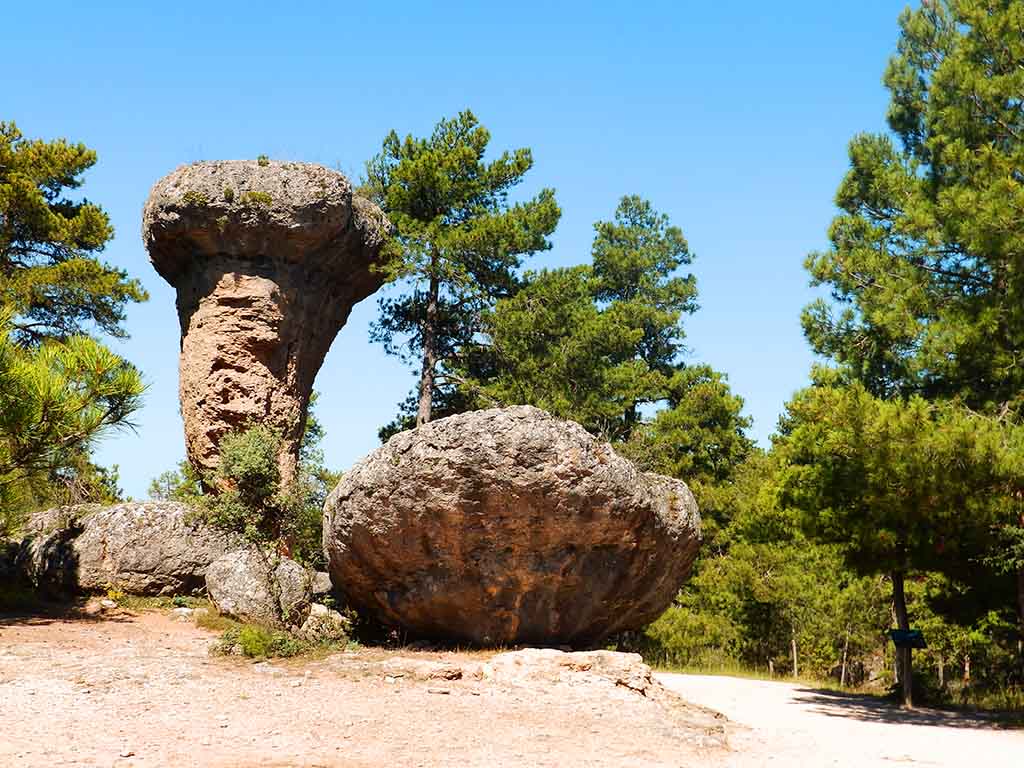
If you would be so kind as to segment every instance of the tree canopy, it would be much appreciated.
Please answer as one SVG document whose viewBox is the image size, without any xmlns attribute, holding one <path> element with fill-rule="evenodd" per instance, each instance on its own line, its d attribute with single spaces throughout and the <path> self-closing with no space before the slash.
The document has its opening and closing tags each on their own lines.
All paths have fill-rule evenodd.
<svg viewBox="0 0 1024 768">
<path fill-rule="evenodd" d="M 124 305 L 147 298 L 139 283 L 122 271 L 99 262 L 96 257 L 114 234 L 104 210 L 86 200 L 73 200 L 68 194 L 82 185 L 81 175 L 96 162 L 96 153 L 79 143 L 25 139 L 13 123 L 0 122 L 0 529 L 16 527 L 20 513 L 30 504 L 108 498 L 116 489 L 116 478 L 92 464 L 87 457 L 96 440 L 112 428 L 131 427 L 130 416 L 140 405 L 144 387 L 138 371 L 89 334 L 124 336 Z"/>
<path fill-rule="evenodd" d="M 546 189 L 526 201 L 510 203 L 510 194 L 534 164 L 530 150 L 522 148 L 485 160 L 491 134 L 466 110 L 452 119 L 441 119 L 429 138 L 400 137 L 393 131 L 385 138 L 381 152 L 368 162 L 364 191 L 386 211 L 396 230 L 392 257 L 384 269 L 401 286 L 398 293 L 380 299 L 380 316 L 370 335 L 388 351 L 420 366 L 415 423 L 429 422 L 438 393 L 437 366 L 449 360 L 479 332 L 479 315 L 497 299 L 514 293 L 518 283 L 516 272 L 524 256 L 549 248 L 548 238 L 561 216 L 552 190 Z"/>
<path fill-rule="evenodd" d="M 73 200 L 68 194 L 82 185 L 82 174 L 96 163 L 96 153 L 80 143 L 73 144 L 63 139 L 49 141 L 25 139 L 13 122 L 0 122 L 0 302 L 14 312 L 9 320 L 14 338 L 21 344 L 37 344 L 48 338 L 63 339 L 82 332 L 124 337 L 125 304 L 148 298 L 139 281 L 129 278 L 125 272 L 100 262 L 97 257 L 114 235 L 107 213 L 89 200 Z"/>
</svg>

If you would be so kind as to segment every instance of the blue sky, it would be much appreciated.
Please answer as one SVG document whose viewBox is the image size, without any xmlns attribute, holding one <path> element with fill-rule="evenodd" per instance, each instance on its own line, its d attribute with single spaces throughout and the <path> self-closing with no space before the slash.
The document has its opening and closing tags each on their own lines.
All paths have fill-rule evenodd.
<svg viewBox="0 0 1024 768">
<path fill-rule="evenodd" d="M 895 45 L 901 2 L 739 2 L 441 3 L 115 2 L 79 1 L 12 4 L 0 11 L 0 39 L 7 63 L 0 76 L 0 119 L 15 120 L 27 136 L 81 140 L 100 153 L 83 192 L 109 212 L 118 233 L 103 257 L 142 279 L 152 299 L 128 310 L 129 339 L 113 346 L 142 369 L 149 385 L 137 432 L 108 437 L 97 452 L 100 462 L 120 465 L 124 491 L 141 498 L 150 480 L 184 456 L 177 396 L 178 327 L 173 292 L 151 269 L 139 235 L 142 205 L 153 182 L 181 164 L 202 159 L 271 158 L 318 162 L 356 176 L 390 129 L 422 135 L 440 118 L 470 107 L 491 131 L 493 148 L 531 147 L 536 161 L 522 191 L 553 186 L 564 213 L 551 250 L 531 259 L 532 268 L 587 262 L 593 222 L 610 216 L 623 193 L 643 194 L 682 228 L 694 252 L 701 308 L 686 324 L 691 358 L 727 372 L 734 390 L 745 398 L 757 440 L 765 443 L 787 398 L 805 383 L 812 358 L 799 328 L 799 310 L 814 296 L 801 263 L 808 252 L 825 247 L 835 191 L 847 165 L 846 144 L 856 132 L 883 130 L 887 97 L 880 78 Z M 317 380 L 328 463 L 342 470 L 377 445 L 376 433 L 414 383 L 410 372 L 367 340 L 376 301 L 359 304 L 333 346 Z"/>
</svg>

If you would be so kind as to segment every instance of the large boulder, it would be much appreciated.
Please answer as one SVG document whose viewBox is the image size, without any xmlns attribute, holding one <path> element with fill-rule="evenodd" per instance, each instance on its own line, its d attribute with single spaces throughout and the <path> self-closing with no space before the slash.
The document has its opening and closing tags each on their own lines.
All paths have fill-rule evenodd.
<svg viewBox="0 0 1024 768">
<path fill-rule="evenodd" d="M 302 626 L 309 613 L 312 597 L 313 574 L 291 559 L 253 547 L 228 553 L 213 562 L 206 571 L 206 586 L 210 597 L 220 613 L 248 622 L 281 629 Z"/>
<path fill-rule="evenodd" d="M 240 545 L 238 538 L 196 521 L 187 506 L 178 502 L 124 502 L 106 508 L 95 505 L 56 508 L 34 515 L 26 525 L 15 560 L 19 574 L 37 587 L 58 592 L 96 591 L 112 588 L 139 595 L 185 594 L 202 591 L 204 584 L 204 574 L 211 562 Z"/>
<path fill-rule="evenodd" d="M 332 579 L 352 604 L 382 621 L 421 636 L 483 644 L 559 643 L 590 644 L 618 631 L 640 627 L 657 617 L 671 602 L 690 569 L 700 542 L 700 522 L 696 503 L 684 482 L 643 472 L 579 426 L 526 406 L 473 412 L 442 419 L 395 436 L 347 473 L 325 504 L 324 543 Z"/>
<path fill-rule="evenodd" d="M 193 466 L 207 474 L 218 466 L 221 438 L 255 421 L 266 424 L 281 432 L 280 468 L 286 483 L 294 476 L 313 381 L 331 344 L 355 304 L 379 289 L 387 276 L 376 267 L 392 226 L 373 203 L 355 195 L 347 177 L 316 164 L 254 160 L 200 162 L 181 167 L 154 184 L 143 213 L 143 238 L 156 271 L 175 288 L 181 330 L 180 397 L 188 457 Z"/>
</svg>

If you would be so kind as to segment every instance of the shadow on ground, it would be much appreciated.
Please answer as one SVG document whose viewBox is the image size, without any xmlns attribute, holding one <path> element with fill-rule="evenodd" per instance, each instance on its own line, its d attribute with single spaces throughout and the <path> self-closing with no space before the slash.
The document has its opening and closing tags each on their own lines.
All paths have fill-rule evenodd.
<svg viewBox="0 0 1024 768">
<path fill-rule="evenodd" d="M 0 628 L 15 626 L 43 626 L 55 623 L 72 621 L 85 622 L 122 622 L 131 621 L 132 615 L 127 612 L 101 612 L 88 605 L 87 597 L 70 601 L 44 601 L 38 600 L 28 604 L 14 603 L 4 604 L 0 601 Z"/>
<path fill-rule="evenodd" d="M 851 718 L 863 721 L 904 725 L 932 726 L 992 730 L 1020 727 L 1020 716 L 1016 714 L 984 712 L 969 712 L 922 707 L 911 710 L 903 709 L 893 702 L 877 697 L 823 689 L 799 688 L 794 691 L 794 702 L 808 706 L 811 712 L 831 717 Z"/>
</svg>

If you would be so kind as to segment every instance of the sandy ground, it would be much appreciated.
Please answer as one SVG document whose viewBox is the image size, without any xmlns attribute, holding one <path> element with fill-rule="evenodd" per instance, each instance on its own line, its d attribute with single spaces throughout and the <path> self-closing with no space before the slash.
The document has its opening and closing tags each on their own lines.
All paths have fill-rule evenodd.
<svg viewBox="0 0 1024 768">
<path fill-rule="evenodd" d="M 288 766 L 405 767 L 592 766 L 598 767 L 707 765 L 722 750 L 703 746 L 663 706 L 615 684 L 504 686 L 473 680 L 420 682 L 381 674 L 380 651 L 345 652 L 322 659 L 264 664 L 208 655 L 213 635 L 158 612 L 111 619 L 52 617 L 0 619 L 0 766 Z"/>
<path fill-rule="evenodd" d="M 723 765 L 738 768 L 758 766 L 816 768 L 873 768 L 877 766 L 920 766 L 930 768 L 1024 768 L 1024 731 L 1005 730 L 989 718 L 925 709 L 903 711 L 872 698 L 811 689 L 799 685 L 722 677 L 658 674 L 659 681 L 688 700 L 719 710 L 737 724 L 748 725 L 750 730 L 735 729 L 730 740 L 734 753 L 726 758 Z"/>
<path fill-rule="evenodd" d="M 693 713 L 671 696 L 651 699 L 614 684 L 545 683 L 500 684 L 492 680 L 427 680 L 384 674 L 388 664 L 431 662 L 473 663 L 480 655 L 401 652 L 402 656 L 369 650 L 270 664 L 209 656 L 212 634 L 157 612 L 98 618 L 79 615 L 0 618 L 0 766 L 284 766 L 411 767 L 592 766 L 596 768 L 801 766 L 881 766 L 906 765 L 995 768 L 1024 766 L 1024 732 L 1004 731 L 988 720 L 930 711 L 904 713 L 870 699 L 810 690 L 793 685 L 727 678 L 658 674 L 658 679 L 687 700 L 725 712 L 729 750 L 720 747 L 721 738 L 693 726 Z"/>
</svg>

